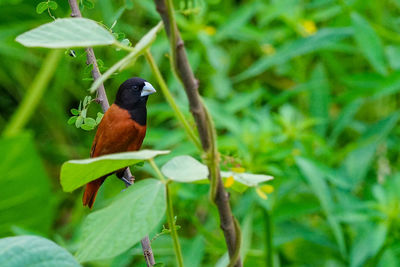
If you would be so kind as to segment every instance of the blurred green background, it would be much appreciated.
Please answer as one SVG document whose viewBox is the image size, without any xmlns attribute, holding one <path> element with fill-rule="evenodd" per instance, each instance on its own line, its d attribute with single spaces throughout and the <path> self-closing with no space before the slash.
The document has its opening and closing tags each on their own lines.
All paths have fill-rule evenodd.
<svg viewBox="0 0 400 267">
<path fill-rule="evenodd" d="M 250 172 L 274 175 L 268 195 L 252 189 L 240 194 L 228 188 L 234 213 L 241 224 L 243 235 L 242 257 L 246 266 L 266 266 L 271 255 L 276 266 L 400 266 L 400 194 L 400 131 L 399 122 L 400 60 L 400 0 L 257 0 L 251 1 L 181 0 L 175 2 L 177 18 L 192 66 L 200 83 L 200 91 L 215 120 L 223 169 L 240 168 Z M 62 192 L 58 179 L 61 164 L 68 159 L 88 157 L 95 131 L 85 131 L 67 123 L 71 108 L 76 108 L 86 95 L 91 82 L 90 69 L 86 68 L 84 49 L 75 49 L 76 58 L 69 56 L 67 51 L 49 63 L 49 50 L 26 48 L 15 42 L 16 35 L 53 20 L 46 12 L 37 15 L 36 6 L 41 1 L 1 0 L 0 5 L 0 130 L 7 129 L 17 108 L 32 87 L 40 69 L 50 75 L 49 82 L 35 109 L 22 112 L 28 120 L 26 126 L 5 134 L 0 140 L 0 235 L 38 234 L 53 240 L 73 253 L 77 250 L 83 217 L 91 211 L 81 206 L 81 189 L 69 194 Z M 226 248 L 219 226 L 217 209 L 208 202 L 208 185 L 174 184 L 172 188 L 184 259 L 187 266 L 223 266 Z M 108 28 L 116 21 L 113 32 L 126 36 L 134 45 L 160 19 L 152 1 L 125 1 L 97 0 L 91 10 L 87 5 L 82 11 L 84 16 L 103 23 Z M 187 137 L 160 93 L 150 96 L 148 106 L 148 129 L 143 148 L 172 150 L 171 154 L 157 159 L 158 165 L 177 155 L 196 155 L 196 149 Z M 151 50 L 179 105 L 193 124 L 183 89 L 171 71 L 168 58 L 169 46 L 165 33 L 160 33 Z M 119 84 L 129 77 L 138 76 L 145 78 L 157 88 L 157 83 L 143 57 L 130 67 L 104 83 L 111 103 Z M 138 245 L 123 254 L 107 261 L 87 263 L 87 266 L 141 266 L 145 263 Z M 152 242 L 156 261 L 171 266 L 175 263 L 170 237 L 162 235 Z M 123 187 L 123 183 L 111 177 L 100 190 L 94 210 L 104 207 Z M 95 48 L 103 72 L 127 53 L 110 47 Z M 67 1 L 56 1 L 59 7 L 51 13 L 57 18 L 68 17 L 70 13 Z M 151 169 L 146 165 L 133 169 L 136 179 L 153 176 Z M 101 108 L 93 102 L 87 113 L 94 118 Z M 161 225 L 149 237 L 153 237 L 162 229 Z"/>
</svg>

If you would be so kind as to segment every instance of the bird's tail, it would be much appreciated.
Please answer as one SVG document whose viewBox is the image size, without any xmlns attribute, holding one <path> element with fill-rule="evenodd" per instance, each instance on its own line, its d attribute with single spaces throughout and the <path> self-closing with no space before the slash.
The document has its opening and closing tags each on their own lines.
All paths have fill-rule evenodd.
<svg viewBox="0 0 400 267">
<path fill-rule="evenodd" d="M 82 202 L 83 200 L 83 205 L 86 206 L 86 205 L 90 208 L 92 208 L 93 205 L 98 191 L 100 187 L 104 181 L 106 177 L 107 176 L 105 176 L 94 180 L 87 184 L 84 192 Z"/>
</svg>

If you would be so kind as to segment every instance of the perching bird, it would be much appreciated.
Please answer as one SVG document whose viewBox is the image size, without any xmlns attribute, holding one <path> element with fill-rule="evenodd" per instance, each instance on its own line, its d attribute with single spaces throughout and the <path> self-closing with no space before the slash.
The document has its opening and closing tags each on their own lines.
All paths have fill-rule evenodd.
<svg viewBox="0 0 400 267">
<path fill-rule="evenodd" d="M 105 113 L 98 127 L 91 149 L 91 157 L 96 157 L 107 154 L 139 150 L 141 146 L 146 133 L 146 123 L 147 113 L 146 104 L 149 95 L 156 92 L 152 85 L 143 79 L 135 77 L 127 80 L 121 84 L 117 93 L 115 101 Z M 109 174 L 92 181 L 87 184 L 83 196 L 83 205 L 92 208 L 98 191 L 100 187 Z M 124 170 L 120 170 L 115 173 L 120 178 L 122 177 Z"/>
</svg>

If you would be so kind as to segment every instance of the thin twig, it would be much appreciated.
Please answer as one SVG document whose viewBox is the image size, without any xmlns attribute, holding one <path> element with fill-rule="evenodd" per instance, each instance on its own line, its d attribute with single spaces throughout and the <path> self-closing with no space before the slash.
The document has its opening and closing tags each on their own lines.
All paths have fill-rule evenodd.
<svg viewBox="0 0 400 267">
<path fill-rule="evenodd" d="M 141 241 L 144 256 L 147 266 L 151 267 L 151 266 L 155 265 L 154 257 L 148 236 L 145 236 Z M 92 72 L 92 76 L 95 81 L 100 78 L 101 74 L 98 67 L 96 58 L 93 49 L 90 47 L 86 48 L 87 60 L 87 65 L 92 64 L 93 67 Z M 101 106 L 103 112 L 106 112 L 110 105 L 109 104 L 104 86 L 101 83 L 97 89 L 97 101 Z M 82 17 L 77 1 L 78 0 L 68 0 L 71 10 L 71 17 Z M 127 168 L 124 173 L 124 177 L 127 181 L 131 181 L 133 177 L 129 168 Z M 129 186 L 128 184 L 125 185 Z"/>
<path fill-rule="evenodd" d="M 220 226 L 223 231 L 231 262 L 237 267 L 242 266 L 241 260 L 239 255 L 240 247 L 240 228 L 232 213 L 227 192 L 224 187 L 220 176 L 219 159 L 216 141 L 215 127 L 213 125 L 211 117 L 198 92 L 199 81 L 196 79 L 189 63 L 183 41 L 180 35 L 175 19 L 172 0 L 154 0 L 156 8 L 164 23 L 166 31 L 170 41 L 172 66 L 175 72 L 183 85 L 189 101 L 190 110 L 195 120 L 204 152 L 204 160 L 208 167 L 210 172 L 211 198 L 218 208 L 220 220 Z"/>
</svg>

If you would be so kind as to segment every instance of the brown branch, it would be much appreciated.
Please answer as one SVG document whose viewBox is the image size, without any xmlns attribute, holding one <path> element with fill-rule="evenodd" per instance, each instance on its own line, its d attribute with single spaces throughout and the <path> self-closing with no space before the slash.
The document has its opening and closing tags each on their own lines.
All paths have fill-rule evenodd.
<svg viewBox="0 0 400 267">
<path fill-rule="evenodd" d="M 154 257 L 148 236 L 146 236 L 141 240 L 142 248 L 143 252 L 147 266 L 151 267 L 151 266 L 155 265 L 155 261 Z M 98 67 L 96 58 L 94 53 L 93 48 L 89 47 L 85 49 L 87 58 L 87 65 L 92 64 L 93 67 L 92 72 L 92 76 L 94 80 L 100 79 L 101 74 Z M 97 96 L 96 100 L 100 105 L 104 114 L 109 107 L 109 103 L 103 83 L 97 88 Z M 76 17 L 81 18 L 82 16 L 78 5 L 77 0 L 68 0 L 71 11 L 71 17 Z M 128 166 L 124 173 L 124 180 L 126 181 L 133 182 L 133 177 Z M 127 183 L 125 184 L 128 186 L 131 184 Z"/>
<path fill-rule="evenodd" d="M 174 18 L 173 6 L 171 0 L 155 0 L 156 8 L 162 19 L 171 44 L 172 64 L 176 74 L 181 81 L 183 85 L 189 101 L 190 110 L 195 120 L 201 141 L 205 154 L 205 161 L 209 169 L 210 174 L 211 196 L 218 208 L 220 220 L 220 226 L 223 232 L 231 261 L 230 266 L 242 266 L 241 260 L 239 255 L 240 247 L 240 229 L 238 224 L 233 216 L 229 202 L 229 197 L 223 185 L 220 175 L 219 160 L 216 139 L 215 129 L 211 118 L 205 105 L 204 104 L 198 91 L 199 83 L 195 77 L 188 60 L 185 48 Z"/>
</svg>

